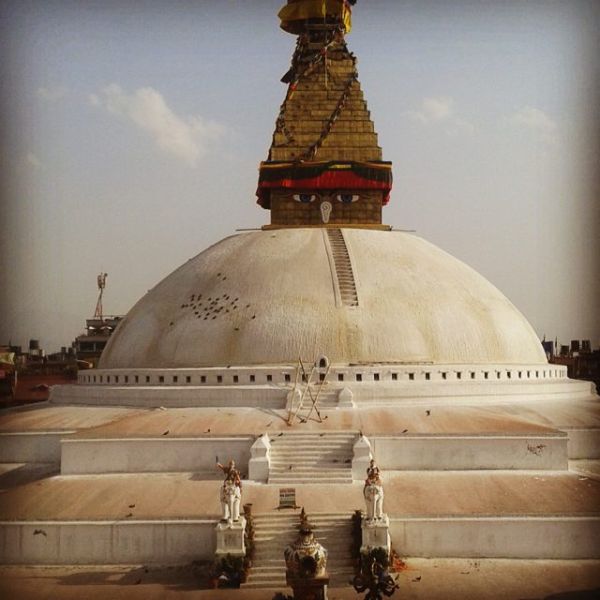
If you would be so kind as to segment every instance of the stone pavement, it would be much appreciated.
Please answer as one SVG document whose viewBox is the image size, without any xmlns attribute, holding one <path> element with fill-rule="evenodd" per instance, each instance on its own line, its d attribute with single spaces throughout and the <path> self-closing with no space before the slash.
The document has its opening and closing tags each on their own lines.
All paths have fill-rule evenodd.
<svg viewBox="0 0 600 600">
<path fill-rule="evenodd" d="M 402 600 L 591 600 L 600 598 L 600 560 L 560 561 L 487 559 L 408 559 L 404 570 L 399 575 L 400 590 L 392 597 Z M 0 567 L 0 597 L 6 600 L 88 600 L 104 599 L 149 600 L 185 598 L 204 600 L 270 600 L 278 590 L 209 590 L 203 569 L 191 567 L 154 568 L 134 567 L 10 567 Z M 351 587 L 329 589 L 329 600 L 347 600 L 360 598 Z"/>
<path fill-rule="evenodd" d="M 568 404 L 560 402 L 523 402 L 507 406 L 502 404 L 481 406 L 436 405 L 432 399 L 431 406 L 404 404 L 398 407 L 357 408 L 350 410 L 335 410 L 326 412 L 327 419 L 322 424 L 313 419 L 303 424 L 296 422 L 290 428 L 286 423 L 288 411 L 262 408 L 200 408 L 140 409 L 107 407 L 64 406 L 47 403 L 0 412 L 0 432 L 77 431 L 77 437 L 161 436 L 168 428 L 170 436 L 232 435 L 314 430 L 362 430 L 365 434 L 382 433 L 396 433 L 407 429 L 410 433 L 427 434 L 471 433 L 543 433 L 558 428 L 589 427 L 600 428 L 600 407 L 597 401 L 581 401 Z"/>
<path fill-rule="evenodd" d="M 0 507 L 0 520 L 88 520 L 217 518 L 220 513 L 218 494 L 220 482 L 197 479 L 194 473 L 172 474 L 125 474 L 121 475 L 50 477 L 4 490 Z M 424 516 L 533 515 L 556 514 L 583 515 L 596 514 L 600 503 L 600 482 L 574 473 L 537 471 L 517 472 L 510 471 L 462 472 L 411 472 L 386 472 L 386 511 L 395 517 L 418 515 Z M 326 484 L 304 484 L 296 486 L 296 503 L 310 511 L 319 506 L 319 512 L 335 512 L 344 506 L 350 511 L 363 507 L 362 484 L 356 483 L 332 489 Z M 244 482 L 244 503 L 253 503 L 253 512 L 257 514 L 277 510 L 279 487 Z"/>
</svg>

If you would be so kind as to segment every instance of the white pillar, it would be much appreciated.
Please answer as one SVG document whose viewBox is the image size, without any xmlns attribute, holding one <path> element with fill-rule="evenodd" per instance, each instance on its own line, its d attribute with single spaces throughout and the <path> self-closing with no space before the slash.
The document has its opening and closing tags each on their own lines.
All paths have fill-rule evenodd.
<svg viewBox="0 0 600 600">
<path fill-rule="evenodd" d="M 339 391 L 338 396 L 338 406 L 346 408 L 354 408 L 355 405 L 353 400 L 354 396 L 353 392 L 347 387 L 345 387 Z"/>
<path fill-rule="evenodd" d="M 367 469 L 372 458 L 372 454 L 371 445 L 367 437 L 361 435 L 355 443 L 353 447 L 352 472 L 352 477 L 354 481 L 364 481 Z"/>
<path fill-rule="evenodd" d="M 251 456 L 249 463 L 249 479 L 253 481 L 266 483 L 268 481 L 270 466 L 270 452 L 271 446 L 268 434 L 265 433 L 257 438 L 250 450 Z"/>
</svg>

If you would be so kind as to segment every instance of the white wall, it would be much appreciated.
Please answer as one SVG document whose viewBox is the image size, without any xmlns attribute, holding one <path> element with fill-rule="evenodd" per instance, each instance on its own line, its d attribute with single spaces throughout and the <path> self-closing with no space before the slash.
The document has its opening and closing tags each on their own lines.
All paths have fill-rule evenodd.
<svg viewBox="0 0 600 600">
<path fill-rule="evenodd" d="M 212 559 L 215 549 L 215 521 L 207 520 L 163 521 L 95 522 L 5 522 L 0 524 L 0 562 L 6 564 L 182 564 L 195 560 Z"/>
<path fill-rule="evenodd" d="M 252 436 L 234 437 L 170 438 L 166 437 L 150 438 L 90 439 L 68 439 L 62 441 L 61 475 L 84 474 L 163 472 L 184 472 L 215 471 L 215 457 L 219 456 L 219 461 L 223 463 L 233 458 L 244 476 L 247 472 L 251 446 L 255 440 Z"/>
</svg>

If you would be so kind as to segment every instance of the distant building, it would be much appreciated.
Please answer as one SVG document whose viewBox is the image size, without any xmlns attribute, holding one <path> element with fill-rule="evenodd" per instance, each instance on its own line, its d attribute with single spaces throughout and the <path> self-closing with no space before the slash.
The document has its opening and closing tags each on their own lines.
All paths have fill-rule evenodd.
<svg viewBox="0 0 600 600">
<path fill-rule="evenodd" d="M 17 371 L 15 365 L 15 353 L 12 347 L 10 346 L 0 346 L 0 397 L 5 396 L 13 396 L 17 381 Z"/>
<path fill-rule="evenodd" d="M 79 368 L 86 368 L 95 367 L 110 337 L 123 317 L 124 316 L 116 316 L 104 315 L 103 310 L 103 295 L 106 285 L 107 273 L 100 273 L 97 277 L 97 284 L 99 293 L 93 317 L 86 320 L 86 324 L 85 333 L 78 336 L 73 343 L 75 353 Z"/>
<path fill-rule="evenodd" d="M 76 337 L 73 343 L 77 360 L 89 362 L 95 367 L 110 337 L 123 317 L 124 316 L 103 316 L 101 317 L 94 317 L 86 320 L 86 332 Z"/>
<path fill-rule="evenodd" d="M 566 366 L 569 378 L 585 380 L 594 382 L 598 390 L 600 390 L 600 347 L 596 349 L 592 350 L 591 344 L 590 340 L 571 340 L 570 345 L 561 345 L 551 342 L 543 342 L 543 346 L 547 353 L 549 362 L 555 364 Z"/>
</svg>

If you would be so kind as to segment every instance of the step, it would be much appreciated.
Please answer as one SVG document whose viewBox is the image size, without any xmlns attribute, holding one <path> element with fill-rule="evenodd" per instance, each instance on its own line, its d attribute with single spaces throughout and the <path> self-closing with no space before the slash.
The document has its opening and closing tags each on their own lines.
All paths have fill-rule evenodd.
<svg viewBox="0 0 600 600">
<path fill-rule="evenodd" d="M 282 457 L 294 455 L 300 458 L 304 457 L 311 460 L 313 459 L 326 457 L 330 460 L 326 460 L 323 462 L 330 462 L 333 460 L 340 460 L 348 457 L 348 455 L 352 456 L 353 447 L 351 446 L 340 448 L 322 448 L 315 446 L 309 449 L 290 446 L 278 446 L 274 448 L 271 446 L 271 455 L 282 456 Z"/>
<path fill-rule="evenodd" d="M 252 564 L 250 575 L 254 578 L 256 575 L 260 575 L 281 573 L 285 574 L 285 564 L 283 559 L 264 559 L 270 561 L 273 566 L 266 567 L 262 567 L 259 559 L 255 558 Z M 328 566 L 331 572 L 335 572 L 344 569 L 353 569 L 353 561 L 351 560 L 338 561 L 332 560 L 330 556 L 328 559 Z M 284 549 L 290 544 L 285 543 L 278 550 L 278 556 L 284 557 Z M 350 551 L 349 549 L 348 554 L 349 556 Z M 327 548 L 326 544 L 323 545 Z"/>
<path fill-rule="evenodd" d="M 302 470 L 288 469 L 273 471 L 271 475 L 282 477 L 291 477 L 295 476 L 299 477 L 303 476 L 317 478 L 323 478 L 332 477 L 337 479 L 342 478 L 351 477 L 351 469 L 349 468 L 344 470 L 340 469 L 336 470 L 326 470 L 316 469 L 312 470 L 308 469 Z"/>
<path fill-rule="evenodd" d="M 283 485 L 309 485 L 314 482 L 314 478 L 310 478 L 306 480 L 303 480 L 299 478 L 271 478 L 268 482 L 272 484 Z M 345 484 L 351 484 L 352 482 L 351 476 L 347 479 L 343 478 L 331 478 L 328 480 L 330 483 Z"/>
<path fill-rule="evenodd" d="M 318 438 L 313 440 L 299 440 L 295 441 L 281 440 L 274 442 L 276 443 L 271 442 L 271 446 L 272 450 L 287 450 L 294 449 L 298 451 L 310 452 L 323 451 L 343 451 L 352 450 L 354 444 L 354 440 L 338 440 L 320 441 Z"/>
<path fill-rule="evenodd" d="M 259 582 L 253 581 L 250 575 L 248 581 L 240 585 L 242 589 L 265 588 L 280 588 L 286 586 L 285 575 L 281 579 L 277 579 L 269 580 L 264 582 L 258 581 Z"/>
<path fill-rule="evenodd" d="M 291 457 L 300 460 L 319 460 L 322 462 L 342 462 L 353 455 L 353 449 L 351 446 L 346 448 L 323 448 L 315 447 L 309 450 L 304 450 L 291 447 L 276 447 L 271 449 L 271 457 L 286 460 Z"/>
<path fill-rule="evenodd" d="M 286 468 L 291 465 L 296 466 L 302 464 L 316 466 L 320 466 L 328 468 L 340 468 L 351 464 L 351 453 L 345 453 L 341 455 L 329 457 L 321 455 L 309 456 L 300 456 L 296 454 L 271 453 L 271 465 Z"/>
<path fill-rule="evenodd" d="M 293 442 L 292 442 L 286 440 L 273 443 L 271 445 L 272 450 L 280 451 L 291 450 L 295 450 L 301 452 L 333 451 L 343 451 L 352 450 L 353 446 L 353 441 L 349 442 L 345 440 L 341 441 L 335 441 L 321 442 L 318 440 L 300 440 Z"/>
<path fill-rule="evenodd" d="M 329 554 L 328 561 L 328 568 L 331 573 L 344 569 L 353 569 L 353 561 L 351 560 L 336 561 L 331 559 L 331 554 Z M 285 566 L 284 561 L 280 561 L 284 564 L 279 567 L 270 568 L 266 571 L 272 573 L 281 572 L 285 573 Z M 253 562 L 251 572 L 257 574 L 264 572 L 262 567 L 258 566 Z M 290 544 L 284 544 L 279 550 L 279 554 L 283 557 L 284 549 Z M 326 542 L 323 546 L 328 549 Z M 350 555 L 350 549 L 346 554 Z"/>
<path fill-rule="evenodd" d="M 272 443 L 279 443 L 286 442 L 290 444 L 306 442 L 324 444 L 351 444 L 358 436 L 355 434 L 350 434 L 342 436 L 328 435 L 314 435 L 298 434 L 296 435 L 290 434 L 271 438 Z M 334 393 L 339 390 L 332 391 L 324 390 L 320 393 Z M 311 392 L 315 393 L 314 388 Z"/>
<path fill-rule="evenodd" d="M 295 445 L 291 444 L 276 444 L 271 446 L 271 452 L 284 453 L 296 452 L 300 456 L 305 455 L 309 456 L 324 453 L 344 455 L 353 451 L 353 444 L 341 445 L 322 445 L 315 443 L 308 447 L 298 444 Z"/>
<path fill-rule="evenodd" d="M 282 453 L 279 449 L 271 452 L 272 463 L 278 463 L 282 465 L 286 464 L 304 462 L 316 464 L 329 465 L 343 464 L 352 457 L 351 451 L 340 453 L 333 453 L 328 455 L 323 452 L 315 452 L 310 454 L 306 452 L 300 453 L 290 450 Z"/>
<path fill-rule="evenodd" d="M 307 436 L 300 434 L 297 436 L 292 436 L 288 434 L 288 436 L 278 438 L 276 437 L 271 439 L 271 443 L 279 445 L 286 444 L 290 445 L 293 444 L 300 444 L 304 443 L 324 445 L 333 445 L 337 446 L 342 445 L 351 445 L 357 437 L 356 435 L 352 436 L 329 436 L 325 437 L 319 436 Z"/>
<path fill-rule="evenodd" d="M 298 533 L 299 520 L 292 523 L 284 523 L 272 522 L 259 524 L 255 523 L 255 539 L 271 539 L 279 537 L 284 537 Z M 319 536 L 339 533 L 340 523 L 347 521 L 332 521 L 324 523 L 315 521 L 309 516 L 309 520 L 313 526 L 316 535 Z M 348 522 L 350 522 L 350 517 L 347 518 Z"/>
<path fill-rule="evenodd" d="M 263 579 L 269 577 L 277 576 L 281 575 L 282 571 L 285 571 L 285 562 L 283 559 L 277 563 L 279 564 L 267 567 L 262 566 L 258 567 L 254 566 L 252 567 L 251 576 L 252 580 Z"/>
<path fill-rule="evenodd" d="M 338 439 L 322 440 L 322 438 L 290 440 L 286 440 L 282 438 L 281 440 L 271 441 L 272 447 L 276 449 L 283 448 L 292 448 L 309 451 L 313 450 L 332 449 L 330 450 L 352 448 L 354 443 L 354 438 L 350 439 Z"/>
<path fill-rule="evenodd" d="M 271 540 L 281 538 L 286 538 L 297 534 L 298 528 L 297 523 L 293 526 L 282 528 L 276 525 L 271 526 L 261 529 L 260 533 L 255 532 L 255 540 Z M 315 534 L 319 537 L 333 535 L 337 536 L 340 532 L 340 524 L 339 522 L 326 528 L 313 524 Z"/>
<path fill-rule="evenodd" d="M 299 524 L 300 520 L 300 510 L 293 512 L 286 512 L 276 511 L 256 513 L 253 517 L 254 521 L 274 520 L 281 521 L 293 521 Z M 354 511 L 340 512 L 325 512 L 317 512 L 308 514 L 309 520 L 314 521 L 337 520 L 350 519 Z"/>
<path fill-rule="evenodd" d="M 358 437 L 357 434 L 340 436 L 326 435 L 316 435 L 296 434 L 298 435 L 287 434 L 287 435 L 272 438 L 272 442 L 277 443 L 287 442 L 288 444 L 306 442 L 324 444 L 350 444 Z M 330 390 L 323 389 L 320 394 L 330 394 L 335 393 L 339 390 Z M 311 386 L 313 395 L 316 392 L 315 388 L 318 386 Z"/>
<path fill-rule="evenodd" d="M 314 440 L 300 440 L 294 441 L 282 440 L 275 443 L 271 442 L 271 449 L 276 450 L 297 450 L 305 452 L 313 452 L 325 450 L 352 450 L 355 441 L 339 440 L 340 441 L 331 440 L 326 442 L 322 442 L 317 439 Z"/>
<path fill-rule="evenodd" d="M 331 439 L 337 437 L 356 437 L 359 432 L 352 430 L 341 431 L 337 430 L 335 431 L 302 431 L 296 432 L 288 431 L 280 432 L 281 434 L 274 435 L 274 439 L 281 438 L 296 438 L 296 439 L 304 437 L 319 438 L 324 438 Z"/>
<path fill-rule="evenodd" d="M 324 536 L 317 535 L 317 538 L 333 555 L 345 553 L 347 549 L 351 546 L 351 539 L 343 541 L 337 542 L 334 538 L 330 539 Z M 293 541 L 297 537 L 297 532 L 290 531 L 288 537 L 276 538 L 255 538 L 256 544 L 273 544 L 279 547 L 282 543 L 284 547 Z M 266 560 L 277 560 L 280 555 L 267 548 L 259 552 L 257 548 L 255 555 L 255 559 L 261 559 L 261 565 Z"/>
<path fill-rule="evenodd" d="M 349 475 L 351 471 L 351 467 L 347 465 L 337 467 L 333 467 L 321 464 L 313 465 L 303 463 L 298 465 L 298 463 L 291 466 L 271 466 L 270 473 L 283 475 L 288 474 L 302 474 L 304 473 L 318 476 L 319 473 L 326 473 L 327 475 L 340 476 L 346 475 L 347 471 Z"/>
<path fill-rule="evenodd" d="M 273 474 L 285 475 L 290 474 L 309 474 L 318 477 L 320 473 L 335 476 L 344 476 L 351 473 L 351 467 L 347 466 L 335 468 L 329 468 L 324 465 L 310 465 L 306 464 L 304 465 L 294 465 L 291 467 L 283 467 L 271 468 L 270 473 Z"/>
<path fill-rule="evenodd" d="M 254 573 L 250 571 L 247 582 L 243 587 L 262 587 L 267 588 L 285 586 L 286 582 L 286 570 L 285 564 L 278 569 L 271 572 L 263 573 Z"/>
<path fill-rule="evenodd" d="M 290 444 L 274 445 L 271 446 L 271 454 L 276 453 L 282 455 L 294 452 L 299 456 L 305 456 L 310 457 L 323 455 L 323 453 L 334 458 L 338 456 L 347 456 L 353 452 L 353 444 L 341 445 L 331 446 L 333 445 L 321 445 L 317 443 L 313 443 L 308 448 L 298 444 L 294 445 Z"/>
<path fill-rule="evenodd" d="M 343 474 L 346 470 L 351 471 L 351 465 L 345 465 L 333 466 L 321 463 L 312 465 L 307 463 L 295 463 L 292 467 L 285 465 L 278 465 L 271 463 L 270 472 L 272 474 L 276 473 L 283 474 L 290 472 L 297 473 L 317 473 L 321 472 L 331 474 Z"/>
<path fill-rule="evenodd" d="M 307 459 L 320 458 L 325 458 L 328 460 L 340 459 L 352 456 L 353 450 L 353 446 L 351 445 L 344 447 L 329 447 L 323 448 L 317 445 L 315 445 L 309 449 L 305 449 L 291 446 L 277 446 L 271 448 L 271 454 L 279 456 L 289 456 L 293 453 L 299 457 L 306 457 Z"/>
<path fill-rule="evenodd" d="M 255 534 L 257 535 L 274 536 L 287 534 L 289 532 L 297 532 L 299 524 L 299 519 L 288 523 L 284 523 L 276 521 L 270 521 L 257 524 L 261 531 Z M 319 535 L 331 532 L 337 532 L 340 523 L 345 522 L 350 519 L 350 515 L 342 520 L 336 519 L 337 520 L 318 521 L 309 516 L 309 520 L 313 526 L 315 530 Z"/>
<path fill-rule="evenodd" d="M 297 534 L 298 528 L 297 523 L 293 526 L 282 528 L 276 525 L 266 526 L 259 532 L 255 532 L 255 539 L 259 540 L 270 540 L 278 538 L 285 538 Z M 338 534 L 343 534 L 343 531 L 340 531 L 340 523 L 345 523 L 345 521 L 332 524 L 327 527 L 319 526 L 313 523 L 315 535 L 319 537 L 333 535 L 337 538 Z"/>
</svg>

